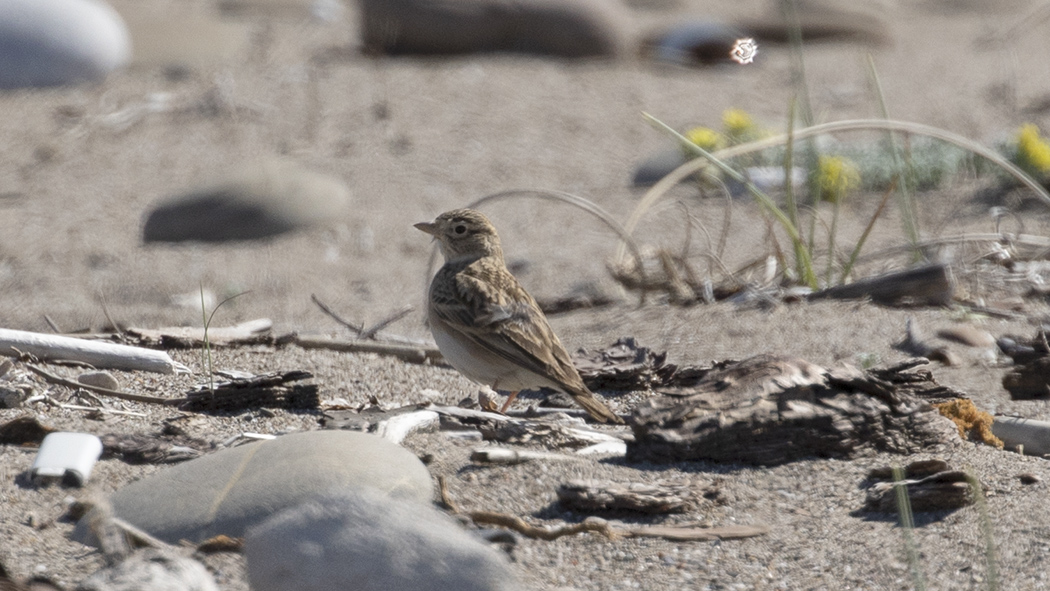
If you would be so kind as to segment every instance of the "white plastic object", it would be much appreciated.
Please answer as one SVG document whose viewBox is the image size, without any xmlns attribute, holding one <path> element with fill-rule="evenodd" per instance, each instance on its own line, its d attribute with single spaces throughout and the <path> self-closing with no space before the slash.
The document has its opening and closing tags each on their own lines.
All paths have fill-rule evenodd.
<svg viewBox="0 0 1050 591">
<path fill-rule="evenodd" d="M 30 471 L 32 480 L 37 483 L 60 479 L 64 485 L 81 487 L 88 479 L 94 466 L 103 451 L 102 442 L 97 436 L 85 433 L 55 432 L 49 434 L 44 438 Z"/>
</svg>

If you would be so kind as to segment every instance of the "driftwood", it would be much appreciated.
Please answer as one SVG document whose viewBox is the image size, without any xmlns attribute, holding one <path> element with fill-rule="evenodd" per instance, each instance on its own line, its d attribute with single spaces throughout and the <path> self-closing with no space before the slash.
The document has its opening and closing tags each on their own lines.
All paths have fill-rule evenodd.
<svg viewBox="0 0 1050 591">
<path fill-rule="evenodd" d="M 176 437 L 171 440 L 157 436 L 128 434 L 116 434 L 112 433 L 100 436 L 103 446 L 103 457 L 118 457 L 128 464 L 141 464 L 174 463 L 194 459 L 201 456 L 203 451 L 208 451 L 211 446 L 206 442 L 191 439 L 184 437 Z"/>
<path fill-rule="evenodd" d="M 656 384 L 666 384 L 671 375 L 677 370 L 676 366 L 666 363 L 666 352 L 657 353 L 646 347 L 639 346 L 633 337 L 621 338 L 607 348 L 595 351 L 578 350 L 571 359 L 590 389 L 631 390 L 646 389 Z"/>
<path fill-rule="evenodd" d="M 814 293 L 808 296 L 808 300 L 831 299 L 856 299 L 869 298 L 878 303 L 888 304 L 905 303 L 912 304 L 945 305 L 950 304 L 954 294 L 954 282 L 948 264 L 938 263 L 907 270 L 864 279 L 848 284 L 831 287 Z"/>
<path fill-rule="evenodd" d="M 617 485 L 609 483 L 589 480 L 578 480 L 561 485 L 557 491 L 558 499 L 563 506 L 575 510 L 587 512 L 613 512 L 622 511 L 652 514 L 683 513 L 694 509 L 697 503 L 690 486 L 686 484 L 659 483 L 655 484 L 632 483 L 627 485 Z"/>
<path fill-rule="evenodd" d="M 409 413 L 401 414 L 379 422 L 376 427 L 375 434 L 394 443 L 399 444 L 412 433 L 423 431 L 434 427 L 440 423 L 440 416 L 434 411 L 424 410 Z"/>
<path fill-rule="evenodd" d="M 28 354 L 45 361 L 78 361 L 99 368 L 148 371 L 160 373 L 190 373 L 189 368 L 172 360 L 166 352 L 112 343 L 94 341 L 63 336 L 4 329 L 0 329 L 0 355 L 15 357 Z"/>
<path fill-rule="evenodd" d="M 78 381 L 58 376 L 32 364 L 25 364 L 26 368 L 42 377 L 48 382 L 66 386 L 75 390 L 81 389 L 125 400 L 146 403 L 166 405 L 176 405 L 184 402 L 185 398 L 168 398 L 134 394 L 82 383 Z"/>
<path fill-rule="evenodd" d="M 1005 449 L 1017 451 L 1024 454 L 1039 457 L 1050 455 L 1050 422 L 1016 417 L 996 416 L 991 426 L 993 434 L 1003 442 Z"/>
<path fill-rule="evenodd" d="M 610 539 L 622 537 L 657 537 L 673 541 L 703 541 L 741 539 L 763 535 L 769 532 L 769 528 L 764 526 L 746 525 L 719 527 L 710 527 L 691 525 L 661 526 L 647 526 L 643 525 L 629 526 L 614 523 L 592 516 L 579 523 L 550 527 L 535 526 L 514 515 L 484 511 L 461 511 L 450 495 L 445 478 L 438 475 L 439 492 L 442 504 L 452 513 L 465 515 L 478 525 L 494 525 L 510 529 L 530 538 L 550 541 L 569 535 L 584 533 L 599 533 Z"/>
<path fill-rule="evenodd" d="M 628 443 L 628 460 L 640 461 L 708 460 L 773 465 L 808 457 L 847 457 L 873 450 L 908 453 L 939 448 L 960 441 L 956 427 L 928 402 L 963 397 L 936 383 L 928 372 L 908 371 L 926 360 L 865 372 L 847 369 L 829 371 L 801 360 L 760 355 L 709 373 L 693 385 L 664 390 L 638 407 L 632 421 L 636 441 Z"/>
<path fill-rule="evenodd" d="M 126 335 L 138 341 L 140 345 L 165 349 L 200 349 L 204 344 L 207 335 L 208 345 L 213 347 L 264 344 L 273 344 L 274 338 L 270 333 L 273 324 L 271 320 L 263 318 L 249 321 L 229 327 L 209 327 L 206 333 L 203 327 L 173 327 L 156 329 L 134 328 L 126 328 Z"/>
<path fill-rule="evenodd" d="M 1002 382 L 1003 386 L 1015 400 L 1024 399 L 1031 399 L 1050 398 L 1050 357 L 1042 357 L 1021 365 L 1016 366 L 1004 376 Z"/>
<path fill-rule="evenodd" d="M 294 344 L 306 349 L 325 349 L 338 351 L 368 353 L 375 353 L 380 355 L 393 356 L 410 363 L 427 363 L 435 365 L 444 364 L 444 359 L 437 348 L 432 346 L 382 342 L 367 340 L 349 340 L 324 337 L 308 337 L 300 336 L 293 340 Z"/>
<path fill-rule="evenodd" d="M 56 430 L 52 427 L 42 424 L 33 416 L 21 416 L 0 425 L 0 444 L 21 446 L 30 445 L 39 445 L 48 434 Z"/>
<path fill-rule="evenodd" d="M 544 420 L 515 420 L 503 422 L 493 429 L 483 427 L 479 428 L 485 439 L 510 443 L 539 443 L 548 448 L 581 448 L 600 443 L 611 442 L 623 442 L 622 438 L 612 433 L 601 432 L 545 418 Z"/>
<path fill-rule="evenodd" d="M 1027 399 L 1050 398 L 1050 345 L 1048 345 L 1048 334 L 1041 328 L 1032 339 L 1023 339 L 1007 337 L 1000 338 L 998 343 L 1001 350 L 1013 359 L 1015 367 L 1003 377 L 1002 383 L 1013 399 Z"/>
<path fill-rule="evenodd" d="M 312 378 L 312 374 L 305 371 L 288 371 L 268 374 L 216 383 L 213 390 L 205 386 L 200 386 L 188 394 L 185 401 L 179 405 L 180 410 L 197 411 L 236 411 L 251 408 L 315 409 L 320 405 L 317 384 L 289 384 L 296 381 Z"/>
<path fill-rule="evenodd" d="M 543 461 L 568 461 L 581 460 L 579 456 L 556 453 L 527 450 L 519 450 L 503 448 L 487 448 L 474 450 L 470 457 L 471 461 L 479 463 L 514 465 L 538 460 Z"/>
<path fill-rule="evenodd" d="M 898 501 L 897 488 L 905 486 L 911 511 L 919 512 L 954 510 L 974 503 L 973 486 L 968 475 L 964 472 L 950 469 L 944 460 L 927 460 L 912 463 L 903 469 L 903 480 L 894 481 L 893 470 L 889 467 L 873 470 L 869 475 L 869 479 L 878 481 L 867 487 L 865 505 L 865 509 L 869 511 L 897 513 L 898 509 Z"/>
</svg>

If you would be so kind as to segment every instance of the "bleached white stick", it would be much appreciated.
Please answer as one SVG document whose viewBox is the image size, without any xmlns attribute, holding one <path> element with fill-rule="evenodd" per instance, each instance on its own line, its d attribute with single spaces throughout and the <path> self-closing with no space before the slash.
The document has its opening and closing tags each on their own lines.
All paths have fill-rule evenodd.
<svg viewBox="0 0 1050 591">
<path fill-rule="evenodd" d="M 377 424 L 376 434 L 394 443 L 399 444 L 409 435 L 417 431 L 434 427 L 440 422 L 440 417 L 436 411 L 424 410 L 395 416 Z"/>
<path fill-rule="evenodd" d="M 62 336 L 7 329 L 0 329 L 0 355 L 9 356 L 17 356 L 19 352 L 31 354 L 42 360 L 50 361 L 59 360 L 84 362 L 97 368 L 150 371 L 160 373 L 190 373 L 189 368 L 172 360 L 166 352 L 150 349 Z"/>
</svg>

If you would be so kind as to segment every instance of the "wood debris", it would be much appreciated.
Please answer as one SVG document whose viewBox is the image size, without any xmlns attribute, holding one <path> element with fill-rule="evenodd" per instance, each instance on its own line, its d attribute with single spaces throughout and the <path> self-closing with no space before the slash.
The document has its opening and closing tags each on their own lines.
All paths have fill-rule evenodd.
<svg viewBox="0 0 1050 591">
<path fill-rule="evenodd" d="M 1003 377 L 1002 384 L 1014 400 L 1050 398 L 1050 347 L 1046 329 L 1040 329 L 1032 339 L 1025 339 L 1006 337 L 999 339 L 1000 349 L 1014 360 L 1015 367 Z"/>
<path fill-rule="evenodd" d="M 654 385 L 665 385 L 678 368 L 666 363 L 666 352 L 657 353 L 646 347 L 639 346 L 633 337 L 625 337 L 619 339 L 610 346 L 596 351 L 579 350 L 572 355 L 572 360 L 588 387 L 594 390 L 608 389 L 626 391 L 647 389 Z"/>
<path fill-rule="evenodd" d="M 578 480 L 562 484 L 557 491 L 558 499 L 563 506 L 574 510 L 586 512 L 616 512 L 621 511 L 651 514 L 683 513 L 695 509 L 698 504 L 694 491 L 688 483 L 657 483 L 653 484 L 633 483 L 622 485 L 590 480 Z"/>
<path fill-rule="evenodd" d="M 868 450 L 908 453 L 941 448 L 959 442 L 957 429 L 929 403 L 929 398 L 939 398 L 951 390 L 938 385 L 928 372 L 909 372 L 915 363 L 863 372 L 849 367 L 830 371 L 801 360 L 770 356 L 757 356 L 712 372 L 693 385 L 669 390 L 644 402 L 636 410 L 632 422 L 636 440 L 628 444 L 628 459 L 634 461 L 708 460 L 773 465 L 808 457 L 850 457 Z"/>
<path fill-rule="evenodd" d="M 811 294 L 808 300 L 833 299 L 859 299 L 868 298 L 877 303 L 892 305 L 896 304 L 945 306 L 951 303 L 955 292 L 955 282 L 949 266 L 943 263 L 935 263 L 911 269 L 890 273 L 828 288 Z"/>
<path fill-rule="evenodd" d="M 0 425 L 0 444 L 24 446 L 29 445 L 38 446 L 48 434 L 55 431 L 55 429 L 40 423 L 37 418 L 30 416 L 21 416 Z"/>
<path fill-rule="evenodd" d="M 117 457 L 130 464 L 144 464 L 175 463 L 197 458 L 214 447 L 206 442 L 178 436 L 168 439 L 158 436 L 110 433 L 100 437 L 103 445 L 104 457 Z"/>
<path fill-rule="evenodd" d="M 269 319 L 264 318 L 247 321 L 230 327 L 209 327 L 206 332 L 203 327 L 174 327 L 151 329 L 130 327 L 126 329 L 125 334 L 142 346 L 166 349 L 201 349 L 206 343 L 211 347 L 259 345 L 260 344 L 273 345 L 276 339 L 270 332 L 274 323 Z"/>
<path fill-rule="evenodd" d="M 185 401 L 179 405 L 179 409 L 198 412 L 209 411 L 238 411 L 253 408 L 316 409 L 320 405 L 318 384 L 293 384 L 291 383 L 314 377 L 308 372 L 300 370 L 278 372 L 246 378 L 234 379 L 214 384 L 214 390 L 206 385 L 199 386 L 187 394 Z"/>
<path fill-rule="evenodd" d="M 438 476 L 440 497 L 443 505 L 452 513 L 465 515 L 478 525 L 494 525 L 507 528 L 530 538 L 550 541 L 569 535 L 575 535 L 581 533 L 599 533 L 609 539 L 624 537 L 656 537 L 674 541 L 700 541 L 740 539 L 762 535 L 769 533 L 769 528 L 761 525 L 745 525 L 721 527 L 712 527 L 696 525 L 657 526 L 639 525 L 628 526 L 592 516 L 579 523 L 547 527 L 532 525 L 518 516 L 486 511 L 462 511 L 451 497 L 444 477 Z"/>
<path fill-rule="evenodd" d="M 975 499 L 970 476 L 962 471 L 950 469 L 944 460 L 926 460 L 912 463 L 901 470 L 904 478 L 898 481 L 893 481 L 893 469 L 889 467 L 873 470 L 869 476 L 869 480 L 878 480 L 869 485 L 866 491 L 865 510 L 871 511 L 897 513 L 898 509 L 897 487 L 905 487 L 911 510 L 917 512 L 953 510 L 972 504 Z"/>
</svg>

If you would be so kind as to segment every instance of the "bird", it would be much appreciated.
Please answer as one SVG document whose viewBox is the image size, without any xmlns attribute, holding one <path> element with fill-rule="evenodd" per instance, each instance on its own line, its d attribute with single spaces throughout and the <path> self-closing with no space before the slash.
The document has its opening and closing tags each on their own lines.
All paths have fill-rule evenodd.
<svg viewBox="0 0 1050 591">
<path fill-rule="evenodd" d="M 445 360 L 469 380 L 511 393 L 500 412 L 505 412 L 521 390 L 547 387 L 566 393 L 598 422 L 624 423 L 621 419 L 588 389 L 536 301 L 522 286 L 506 266 L 499 237 L 493 224 L 481 213 L 472 209 L 457 209 L 440 214 L 433 222 L 416 223 L 414 227 L 434 237 L 438 243 L 445 262 L 431 281 L 427 301 L 427 318 L 434 338 Z"/>
</svg>

